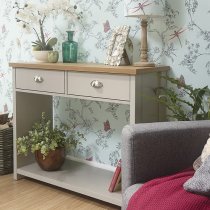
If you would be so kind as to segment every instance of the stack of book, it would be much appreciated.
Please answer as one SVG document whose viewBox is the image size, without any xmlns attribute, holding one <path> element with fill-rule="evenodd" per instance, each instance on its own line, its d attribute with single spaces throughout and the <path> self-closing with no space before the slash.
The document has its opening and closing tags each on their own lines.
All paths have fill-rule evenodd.
<svg viewBox="0 0 210 210">
<path fill-rule="evenodd" d="M 108 192 L 113 192 L 117 191 L 121 189 L 121 158 L 118 162 L 117 166 L 113 175 L 110 185 L 108 190 L 110 191 Z"/>
</svg>

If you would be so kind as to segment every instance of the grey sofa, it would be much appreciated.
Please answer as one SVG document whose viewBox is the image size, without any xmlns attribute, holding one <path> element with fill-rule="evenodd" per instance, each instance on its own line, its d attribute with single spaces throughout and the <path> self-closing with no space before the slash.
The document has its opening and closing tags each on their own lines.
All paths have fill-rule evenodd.
<svg viewBox="0 0 210 210">
<path fill-rule="evenodd" d="M 125 210 L 129 200 L 132 195 L 143 183 L 160 176 L 169 175 L 184 169 L 192 165 L 194 160 L 200 155 L 204 145 L 208 138 L 210 131 L 210 120 L 204 121 L 191 121 L 183 122 L 179 121 L 173 122 L 145 123 L 142 124 L 128 125 L 123 128 L 122 135 L 122 186 L 123 200 L 122 209 Z"/>
</svg>

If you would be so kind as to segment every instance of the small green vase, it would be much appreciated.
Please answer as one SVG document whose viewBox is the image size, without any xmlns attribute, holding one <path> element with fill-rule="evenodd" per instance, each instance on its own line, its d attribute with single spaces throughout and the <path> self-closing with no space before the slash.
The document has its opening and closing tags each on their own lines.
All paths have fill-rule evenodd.
<svg viewBox="0 0 210 210">
<path fill-rule="evenodd" d="M 62 50 L 63 62 L 66 63 L 77 63 L 77 57 L 78 43 L 74 41 L 73 40 L 74 31 L 67 31 L 68 37 L 68 41 L 63 42 L 62 45 Z"/>
</svg>

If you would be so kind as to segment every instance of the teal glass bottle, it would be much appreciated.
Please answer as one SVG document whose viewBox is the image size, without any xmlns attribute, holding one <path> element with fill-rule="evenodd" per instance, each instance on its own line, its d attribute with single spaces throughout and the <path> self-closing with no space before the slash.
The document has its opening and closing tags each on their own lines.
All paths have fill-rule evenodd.
<svg viewBox="0 0 210 210">
<path fill-rule="evenodd" d="M 77 63 L 77 55 L 78 47 L 78 43 L 74 41 L 73 40 L 74 31 L 67 31 L 68 36 L 68 40 L 62 43 L 62 50 L 63 62 L 66 63 Z"/>
</svg>

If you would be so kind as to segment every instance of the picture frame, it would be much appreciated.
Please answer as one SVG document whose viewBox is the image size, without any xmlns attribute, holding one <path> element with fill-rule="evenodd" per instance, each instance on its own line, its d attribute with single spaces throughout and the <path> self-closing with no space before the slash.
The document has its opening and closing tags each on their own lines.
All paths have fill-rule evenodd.
<svg viewBox="0 0 210 210">
<path fill-rule="evenodd" d="M 128 35 L 130 30 L 130 26 L 124 25 L 116 28 L 113 32 L 109 43 L 107 52 L 107 56 L 105 60 L 104 64 L 109 65 L 115 66 L 119 66 L 123 57 L 126 53 L 125 50 L 125 46 Z"/>
</svg>

